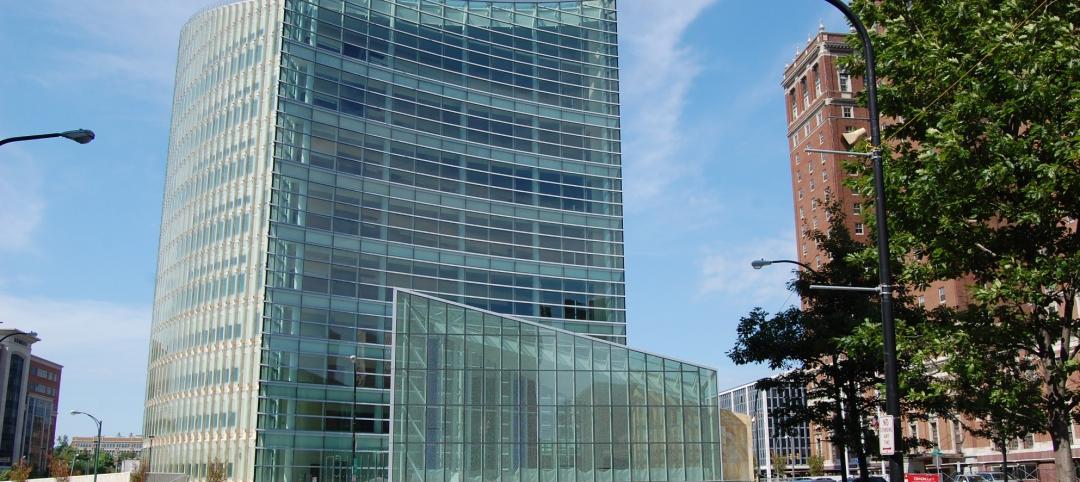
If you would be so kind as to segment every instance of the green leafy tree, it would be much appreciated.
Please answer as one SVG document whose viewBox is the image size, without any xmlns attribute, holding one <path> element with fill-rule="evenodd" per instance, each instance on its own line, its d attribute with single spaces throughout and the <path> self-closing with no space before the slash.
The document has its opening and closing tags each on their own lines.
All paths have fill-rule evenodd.
<svg viewBox="0 0 1080 482">
<path fill-rule="evenodd" d="M 788 455 L 774 450 L 771 457 L 772 467 L 776 477 L 784 477 L 787 475 L 788 467 Z"/>
<path fill-rule="evenodd" d="M 217 459 L 214 459 L 209 462 L 207 466 L 207 476 L 206 478 L 207 482 L 225 482 L 227 476 L 226 471 L 226 467 L 224 463 Z"/>
<path fill-rule="evenodd" d="M 784 370 L 783 374 L 757 382 L 758 389 L 792 385 L 806 387 L 806 403 L 799 402 L 769 408 L 776 411 L 778 423 L 785 429 L 804 423 L 815 424 L 828 432 L 831 443 L 842 451 L 849 447 L 856 456 L 861 478 L 869 477 L 868 455 L 877 452 L 876 435 L 869 431 L 870 422 L 865 416 L 882 409 L 883 356 L 880 308 L 876 298 L 862 294 L 808 289 L 810 284 L 853 286 L 874 286 L 872 262 L 855 257 L 867 248 L 852 238 L 845 225 L 843 215 L 836 206 L 831 206 L 829 232 L 812 232 L 811 238 L 827 254 L 830 261 L 814 271 L 800 271 L 797 279 L 788 286 L 803 298 L 803 308 L 791 308 L 771 316 L 758 307 L 742 319 L 738 327 L 736 346 L 727 353 L 736 364 L 763 363 L 776 370 Z M 918 324 L 922 316 L 921 310 L 910 309 L 910 298 L 901 291 L 897 297 L 896 307 L 899 330 L 903 332 Z M 901 358 L 904 387 L 919 389 L 928 383 L 923 365 Z M 921 401 L 939 401 L 939 398 L 921 397 Z"/>
<path fill-rule="evenodd" d="M 960 0 L 944 2 L 913 2 L 905 0 L 856 0 L 852 6 L 872 30 L 880 78 L 879 103 L 883 115 L 896 121 L 883 132 L 889 153 L 885 177 L 896 258 L 900 254 L 911 258 L 898 273 L 903 280 L 919 287 L 938 279 L 968 278 L 974 283 L 972 309 L 981 312 L 1009 336 L 988 341 L 983 352 L 1029 358 L 1042 388 L 1037 404 L 1044 417 L 1040 429 L 1051 436 L 1058 481 L 1075 477 L 1068 436 L 1080 402 L 1080 386 L 1068 382 L 1080 375 L 1076 300 L 1080 290 L 1080 240 L 1075 221 L 1080 218 L 1080 87 L 1080 2 L 1056 0 Z M 971 333 L 982 325 L 959 324 L 957 331 Z M 848 65 L 850 72 L 861 69 L 857 59 Z"/>
<path fill-rule="evenodd" d="M 58 482 L 68 482 L 71 474 L 71 468 L 68 461 L 57 457 L 55 455 L 49 458 L 49 476 L 53 478 Z"/>
<path fill-rule="evenodd" d="M 810 476 L 819 476 L 824 475 L 824 462 L 825 460 L 823 456 L 816 454 L 807 458 L 808 467 Z"/>
<path fill-rule="evenodd" d="M 30 476 L 32 468 L 30 464 L 24 460 L 19 460 L 10 468 L 8 476 L 10 481 L 17 482 L 25 482 Z"/>
<path fill-rule="evenodd" d="M 933 317 L 934 325 L 928 328 L 932 333 L 920 348 L 929 360 L 937 360 L 940 372 L 946 376 L 935 377 L 933 383 L 939 385 L 949 405 L 968 419 L 960 421 L 968 432 L 993 441 L 1000 449 L 1003 457 L 1004 473 L 1008 478 L 1008 450 L 1009 442 L 1039 431 L 1045 418 L 1040 401 L 1042 394 L 1042 384 L 1036 373 L 1036 364 L 1032 357 L 1020 356 L 1006 348 L 1000 349 L 1000 341 L 1010 338 L 1007 327 L 980 309 L 954 309 L 942 307 L 936 310 Z M 986 351 L 991 347 L 999 347 L 999 351 Z"/>
<path fill-rule="evenodd" d="M 129 480 L 131 482 L 148 482 L 149 476 L 149 465 L 147 459 L 141 459 L 137 469 L 130 473 Z"/>
</svg>

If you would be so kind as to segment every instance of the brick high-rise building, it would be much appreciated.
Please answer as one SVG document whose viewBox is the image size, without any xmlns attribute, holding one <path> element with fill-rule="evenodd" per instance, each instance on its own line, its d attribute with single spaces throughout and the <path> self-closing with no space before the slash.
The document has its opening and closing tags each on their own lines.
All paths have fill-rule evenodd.
<svg viewBox="0 0 1080 482">
<path fill-rule="evenodd" d="M 788 115 L 788 135 L 792 176 L 792 190 L 795 207 L 798 261 L 817 268 L 829 261 L 810 238 L 811 231 L 827 229 L 829 221 L 825 205 L 838 201 L 849 228 L 856 238 L 864 238 L 869 235 L 862 212 L 864 200 L 842 184 L 845 176 L 843 164 L 849 160 L 837 155 L 806 152 L 807 148 L 834 150 L 847 150 L 842 134 L 868 125 L 866 108 L 857 106 L 856 95 L 863 87 L 861 77 L 849 75 L 837 63 L 838 57 L 851 54 L 851 48 L 844 43 L 845 34 L 825 32 L 822 28 L 806 47 L 785 70 L 783 84 Z"/>
<path fill-rule="evenodd" d="M 822 26 L 814 37 L 809 38 L 806 46 L 785 69 L 783 82 L 788 120 L 788 129 L 798 260 L 817 269 L 828 261 L 827 255 L 820 250 L 809 236 L 815 230 L 826 230 L 829 222 L 826 206 L 837 201 L 850 231 L 858 241 L 873 243 L 865 219 L 873 200 L 865 199 L 844 185 L 845 172 L 844 164 L 855 159 L 841 155 L 807 152 L 807 148 L 842 151 L 851 148 L 844 139 L 843 134 L 862 128 L 869 130 L 868 110 L 858 105 L 857 97 L 864 87 L 861 75 L 852 75 L 837 64 L 839 58 L 852 53 L 851 47 L 845 43 L 846 34 L 826 32 Z M 925 290 L 914 294 L 918 302 L 932 308 L 942 305 L 964 306 L 969 300 L 966 280 L 935 281 Z"/>
<path fill-rule="evenodd" d="M 28 461 L 34 468 L 35 472 L 46 473 L 50 454 L 54 445 L 62 369 L 61 365 L 33 355 L 30 360 L 23 441 L 24 453 Z"/>
<path fill-rule="evenodd" d="M 828 203 L 838 202 L 847 226 L 857 240 L 872 244 L 865 219 L 873 200 L 859 196 L 844 185 L 844 163 L 853 159 L 837 155 L 806 152 L 807 148 L 827 150 L 849 150 L 842 134 L 861 128 L 869 129 L 868 110 L 858 105 L 857 97 L 864 87 L 862 76 L 846 73 L 838 64 L 839 57 L 854 53 L 845 40 L 847 34 L 826 32 L 822 26 L 807 42 L 804 48 L 785 69 L 783 83 L 788 119 L 788 134 L 799 261 L 816 268 L 830 261 L 809 236 L 812 230 L 826 230 L 829 220 L 824 208 Z M 974 424 L 970 419 L 932 415 L 925 421 L 903 420 L 900 427 L 906 437 L 914 436 L 929 441 L 936 446 L 940 454 L 936 459 L 930 449 L 910 453 L 905 461 L 908 472 L 937 471 L 947 474 L 1000 470 L 1001 457 L 1000 448 L 988 440 L 973 436 L 963 428 Z M 1012 478 L 1052 480 L 1052 452 L 1049 437 L 1044 433 L 1008 442 Z M 916 302 L 931 309 L 942 305 L 963 306 L 969 303 L 972 278 L 962 278 L 932 282 L 926 289 L 912 293 Z M 811 426 L 811 452 L 825 458 L 825 469 L 831 473 L 838 473 L 844 465 L 842 456 L 829 442 L 827 434 L 818 427 Z M 871 472 L 878 472 L 881 467 L 875 455 L 871 455 Z M 855 461 L 849 455 L 847 464 L 850 472 L 855 473 Z M 1073 443 L 1074 456 L 1080 455 L 1080 444 Z"/>
</svg>

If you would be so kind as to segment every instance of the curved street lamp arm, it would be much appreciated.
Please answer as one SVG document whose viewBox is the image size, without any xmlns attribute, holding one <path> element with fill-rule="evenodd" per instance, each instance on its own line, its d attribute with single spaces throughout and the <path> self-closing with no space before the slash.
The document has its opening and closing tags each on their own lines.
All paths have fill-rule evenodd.
<svg viewBox="0 0 1080 482">
<path fill-rule="evenodd" d="M 8 138 L 0 140 L 0 145 L 14 142 L 25 141 L 57 137 L 61 137 L 61 133 L 52 133 L 48 134 L 43 134 L 24 136 L 20 136 Z"/>
<path fill-rule="evenodd" d="M 77 129 L 75 130 L 53 133 L 23 136 L 19 136 L 2 139 L 0 139 L 0 145 L 14 142 L 34 140 L 59 137 L 63 137 L 74 141 L 80 144 L 84 144 L 88 143 L 94 139 L 95 135 L 93 131 L 85 129 Z"/>
</svg>

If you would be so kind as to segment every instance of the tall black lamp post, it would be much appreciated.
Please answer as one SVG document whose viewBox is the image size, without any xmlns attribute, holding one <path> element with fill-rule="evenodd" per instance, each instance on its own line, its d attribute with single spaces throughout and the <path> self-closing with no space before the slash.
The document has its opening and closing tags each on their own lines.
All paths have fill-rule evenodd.
<svg viewBox="0 0 1080 482">
<path fill-rule="evenodd" d="M 350 463 L 350 476 L 349 481 L 356 482 L 357 472 L 356 435 L 356 413 L 358 374 L 358 366 L 360 359 L 355 355 L 351 355 L 349 358 L 352 365 L 353 383 L 353 397 L 352 414 L 350 428 L 352 447 Z"/>
<path fill-rule="evenodd" d="M 97 434 L 92 464 L 94 469 L 93 482 L 97 482 L 99 455 L 101 439 L 102 422 L 91 414 L 80 411 L 73 410 L 69 413 L 76 415 L 80 414 L 85 415 L 92 419 L 97 424 Z"/>
<path fill-rule="evenodd" d="M 875 291 L 879 294 L 883 329 L 884 370 L 886 390 L 886 411 L 893 419 L 894 426 L 899 421 L 900 415 L 896 353 L 895 325 L 893 315 L 893 289 L 889 258 L 889 239 L 887 223 L 886 197 L 884 187 L 879 111 L 877 106 L 875 58 L 871 40 L 865 27 L 848 5 L 842 0 L 825 0 L 843 13 L 860 37 L 863 45 L 866 66 L 865 85 L 869 115 L 871 151 L 862 155 L 870 158 L 873 166 L 876 201 L 875 211 L 877 222 L 877 240 L 879 271 L 879 284 L 877 288 L 836 287 L 831 289 L 847 289 L 855 291 Z M 900 430 L 893 429 L 893 453 L 889 455 L 889 482 L 904 482 Z M 846 152 L 839 154 L 860 155 Z"/>
<path fill-rule="evenodd" d="M 149 445 L 147 465 L 147 473 L 152 472 L 152 459 L 153 441 L 155 437 L 154 435 L 148 435 Z"/>
</svg>

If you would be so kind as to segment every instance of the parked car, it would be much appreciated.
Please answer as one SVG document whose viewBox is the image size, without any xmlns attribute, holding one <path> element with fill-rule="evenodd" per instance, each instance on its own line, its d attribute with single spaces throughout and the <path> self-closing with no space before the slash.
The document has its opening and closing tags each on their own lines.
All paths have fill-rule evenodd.
<svg viewBox="0 0 1080 482">
<path fill-rule="evenodd" d="M 974 474 L 959 474 L 954 477 L 953 482 L 987 482 L 981 476 Z"/>
</svg>

